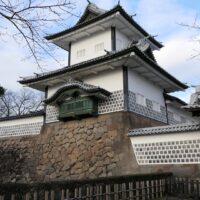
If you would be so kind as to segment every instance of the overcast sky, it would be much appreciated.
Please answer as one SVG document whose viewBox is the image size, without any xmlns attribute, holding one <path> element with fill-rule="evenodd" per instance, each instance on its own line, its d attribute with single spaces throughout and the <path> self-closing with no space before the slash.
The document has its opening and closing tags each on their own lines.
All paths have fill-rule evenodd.
<svg viewBox="0 0 200 200">
<path fill-rule="evenodd" d="M 158 63 L 165 69 L 181 81 L 190 85 L 195 85 L 200 84 L 200 58 L 191 59 L 191 57 L 197 54 L 198 49 L 200 53 L 200 42 L 198 42 L 198 37 L 200 40 L 200 31 L 198 32 L 191 29 L 185 28 L 179 25 L 181 22 L 185 23 L 192 24 L 197 15 L 198 18 L 200 7 L 200 0 L 121 0 L 120 3 L 129 14 L 137 14 L 134 19 L 145 29 L 152 35 L 158 35 L 156 39 L 160 41 L 164 44 L 164 48 L 155 53 Z M 22 87 L 17 82 L 20 76 L 22 77 L 31 75 L 35 72 L 40 72 L 35 63 L 31 59 L 27 60 L 24 60 L 26 53 L 26 49 L 21 46 L 11 39 L 5 40 L 5 41 L 0 38 L 0 84 L 8 89 L 17 90 Z M 118 0 L 90 0 L 95 3 L 100 7 L 106 9 L 110 9 L 117 4 Z M 87 5 L 87 0 L 79 0 L 77 3 L 77 8 L 75 12 L 80 14 Z M 57 52 L 57 56 L 62 61 L 63 65 L 67 65 L 67 53 L 62 50 Z M 191 89 L 184 93 L 180 91 L 177 95 L 184 100 L 188 101 Z M 51 62 L 47 62 L 46 70 L 49 71 L 58 68 L 58 64 Z M 69 25 L 71 25 L 78 19 L 69 19 Z"/>
</svg>

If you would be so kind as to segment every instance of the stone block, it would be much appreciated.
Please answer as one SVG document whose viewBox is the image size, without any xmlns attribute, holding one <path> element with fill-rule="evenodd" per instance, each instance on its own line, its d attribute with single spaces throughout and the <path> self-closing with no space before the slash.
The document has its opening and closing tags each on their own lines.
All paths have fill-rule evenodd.
<svg viewBox="0 0 200 200">
<path fill-rule="evenodd" d="M 104 133 L 104 129 L 101 127 L 97 128 L 95 128 L 94 130 L 95 136 L 96 141 L 97 140 L 101 139 Z"/>
</svg>

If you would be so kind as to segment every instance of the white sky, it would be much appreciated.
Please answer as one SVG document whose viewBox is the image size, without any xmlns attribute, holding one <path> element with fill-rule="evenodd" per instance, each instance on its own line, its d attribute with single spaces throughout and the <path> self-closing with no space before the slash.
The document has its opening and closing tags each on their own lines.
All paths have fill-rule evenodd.
<svg viewBox="0 0 200 200">
<path fill-rule="evenodd" d="M 189 5 L 186 0 L 121 0 L 121 5 L 131 14 L 137 14 L 135 20 L 152 35 L 159 35 L 156 39 L 162 42 L 165 47 L 160 51 L 155 53 L 158 63 L 170 73 L 183 82 L 189 85 L 195 85 L 200 84 L 200 58 L 191 59 L 192 55 L 197 54 L 196 50 L 200 49 L 200 45 L 196 40 L 194 43 L 194 38 L 200 38 L 200 32 L 195 31 L 182 27 L 178 23 L 184 22 L 192 24 L 200 9 L 200 3 L 196 0 L 191 0 Z M 26 49 L 18 44 L 10 38 L 4 42 L 0 36 L 0 84 L 8 89 L 17 90 L 21 87 L 17 82 L 20 76 L 29 76 L 33 74 L 33 72 L 40 72 L 33 60 L 24 60 L 26 53 Z M 116 0 L 93 0 L 92 2 L 105 9 L 109 9 L 116 5 L 118 1 Z M 57 53 L 58 58 L 62 61 L 64 65 L 67 65 L 67 52 L 59 51 Z M 81 13 L 87 4 L 87 0 L 81 0 L 77 2 L 78 6 L 76 12 Z M 184 93 L 180 91 L 177 95 L 187 102 L 191 93 L 191 89 Z M 49 71 L 58 68 L 58 64 L 46 61 L 46 69 Z M 69 22 L 70 26 L 74 20 L 72 19 Z"/>
</svg>

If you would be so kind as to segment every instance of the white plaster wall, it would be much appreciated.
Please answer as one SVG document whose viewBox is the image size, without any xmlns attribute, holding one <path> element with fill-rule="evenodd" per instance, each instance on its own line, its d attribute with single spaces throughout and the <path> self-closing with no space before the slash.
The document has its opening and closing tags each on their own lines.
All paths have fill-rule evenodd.
<svg viewBox="0 0 200 200">
<path fill-rule="evenodd" d="M 199 151 L 200 139 L 200 131 L 191 132 L 190 131 L 181 133 L 173 132 L 175 133 L 141 136 L 131 137 L 131 141 L 134 153 L 135 153 L 136 159 L 139 165 L 172 164 L 199 164 L 200 162 Z"/>
<path fill-rule="evenodd" d="M 51 97 L 58 89 L 64 85 L 65 84 L 58 84 L 50 87 L 49 85 L 48 92 L 47 98 Z"/>
<path fill-rule="evenodd" d="M 163 90 L 159 87 L 153 83 L 144 78 L 135 72 L 131 69 L 128 69 L 128 78 L 129 90 L 135 93 L 138 93 L 144 95 L 145 98 L 158 102 L 160 105 L 165 106 L 165 104 L 163 94 Z"/>
<path fill-rule="evenodd" d="M 127 48 L 131 41 L 127 36 L 122 33 L 117 29 L 116 30 L 116 49 L 117 51 L 121 50 L 125 48 Z"/>
<path fill-rule="evenodd" d="M 82 80 L 85 83 L 90 84 L 96 86 L 98 86 L 112 92 L 112 91 L 116 91 L 124 89 L 123 88 L 123 73 L 121 68 L 119 69 L 112 70 L 108 72 L 100 72 L 102 73 L 92 75 L 87 77 Z M 64 85 L 64 82 L 63 84 L 59 84 L 52 86 L 48 88 L 48 93 L 47 98 L 51 97 L 56 91 Z"/>
<path fill-rule="evenodd" d="M 90 84 L 96 86 L 98 86 L 111 92 L 121 90 L 123 90 L 123 73 L 121 68 L 119 69 L 114 70 L 107 72 L 101 73 L 94 76 L 88 77 L 83 80 L 84 83 Z"/>
<path fill-rule="evenodd" d="M 88 60 L 101 56 L 106 54 L 104 50 L 100 52 L 96 53 L 95 52 L 95 45 L 103 42 L 104 44 L 104 49 L 108 50 L 109 52 L 111 49 L 111 29 L 107 29 L 107 30 L 101 32 L 87 37 L 75 42 L 72 42 L 71 49 L 71 65 Z M 82 49 L 85 49 L 85 56 L 81 58 L 77 59 L 77 51 Z"/>
<path fill-rule="evenodd" d="M 19 119 L 15 119 L 11 120 L 3 121 L 0 122 L 0 128 L 3 127 L 9 126 L 13 126 L 25 124 L 38 123 L 43 122 L 43 116 L 36 116 L 34 117 L 25 118 Z"/>
<path fill-rule="evenodd" d="M 151 143 L 172 141 L 185 141 L 194 139 L 195 140 L 199 140 L 200 136 L 200 131 L 194 131 L 196 132 L 191 132 L 177 133 L 163 134 L 154 135 L 144 136 L 138 136 L 130 137 L 132 145 L 133 144 L 140 144 Z"/>
<path fill-rule="evenodd" d="M 183 117 L 186 119 L 186 123 L 189 122 L 187 123 L 193 122 L 197 122 L 197 119 L 193 118 L 191 114 L 180 108 L 173 106 L 175 105 L 169 104 L 167 106 L 167 110 L 173 113 L 176 113 L 178 116 Z"/>
</svg>

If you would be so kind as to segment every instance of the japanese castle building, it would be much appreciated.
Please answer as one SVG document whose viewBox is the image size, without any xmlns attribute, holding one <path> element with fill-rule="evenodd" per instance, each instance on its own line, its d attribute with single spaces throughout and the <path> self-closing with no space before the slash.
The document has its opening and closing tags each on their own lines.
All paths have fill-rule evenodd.
<svg viewBox="0 0 200 200">
<path fill-rule="evenodd" d="M 196 120 L 188 110 L 188 104 L 168 93 L 187 90 L 187 86 L 164 70 L 156 61 L 153 52 L 164 46 L 148 33 L 119 5 L 108 11 L 99 8 L 91 2 L 85 10 L 81 18 L 73 27 L 63 31 L 46 37 L 47 40 L 64 49 L 68 52 L 68 66 L 57 70 L 21 79 L 20 84 L 45 92 L 45 111 L 19 119 L 15 118 L 0 121 L 0 134 L 4 139 L 0 146 L 12 140 L 12 148 L 21 146 L 28 149 L 29 159 L 34 164 L 26 168 L 28 175 L 20 175 L 19 181 L 72 179 L 89 178 L 103 176 L 111 176 L 146 172 L 165 171 L 175 171 L 180 167 L 175 164 L 181 164 L 183 169 L 189 167 L 185 164 L 200 164 L 199 148 L 200 142 L 198 134 L 199 127 Z M 24 137 L 6 138 L 15 135 L 33 135 L 33 137 Z M 7 171 L 3 171 L 5 181 L 12 181 L 6 175 Z M 195 174 L 194 166 L 191 165 L 190 172 Z M 24 163 L 19 165 L 22 169 Z M 188 149 L 189 153 L 184 150 Z"/>
<path fill-rule="evenodd" d="M 180 123 L 193 121 L 190 114 L 179 108 L 186 103 L 166 94 L 168 93 L 183 90 L 188 87 L 172 76 L 159 66 L 154 57 L 153 51 L 158 50 L 164 46 L 152 37 L 127 14 L 119 4 L 111 10 L 107 11 L 100 9 L 93 4 L 89 4 L 82 16 L 75 26 L 71 28 L 50 36 L 46 37 L 46 39 L 69 52 L 69 62 L 67 67 L 52 72 L 21 80 L 20 83 L 46 93 L 46 116 L 45 123 L 56 121 L 60 118 L 75 117 L 80 115 L 78 109 L 81 109 L 82 114 L 102 114 L 120 111 L 124 111 L 136 113 L 155 120 L 168 124 Z M 75 111 L 72 105 L 77 106 L 73 102 L 83 99 L 82 103 L 91 103 L 89 112 L 85 106 L 79 108 Z M 63 109 L 68 109 L 71 105 L 71 109 L 68 113 L 62 113 Z"/>
</svg>

